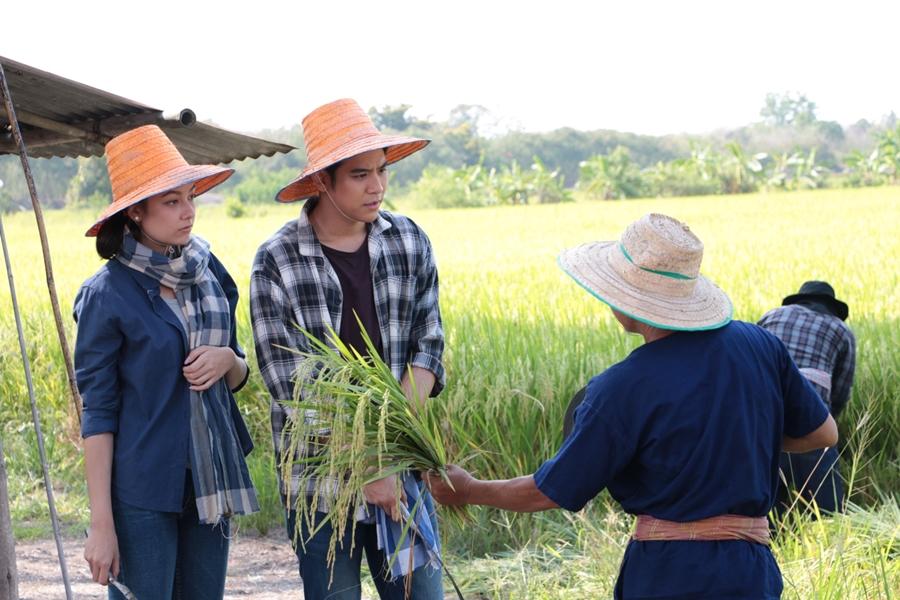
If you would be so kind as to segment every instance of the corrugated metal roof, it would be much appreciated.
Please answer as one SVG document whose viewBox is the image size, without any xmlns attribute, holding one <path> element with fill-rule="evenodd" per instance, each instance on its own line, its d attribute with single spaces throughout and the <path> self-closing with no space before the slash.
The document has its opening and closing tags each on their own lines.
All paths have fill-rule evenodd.
<svg viewBox="0 0 900 600">
<path fill-rule="evenodd" d="M 44 158 L 55 157 L 102 156 L 106 142 L 115 135 L 144 124 L 156 124 L 163 129 L 191 164 L 213 164 L 290 152 L 293 146 L 241 134 L 198 122 L 192 111 L 184 110 L 173 118 L 165 118 L 162 111 L 0 56 L 7 83 L 29 156 Z M 9 126 L 9 120 L 4 106 L 0 102 L 0 154 L 18 154 Z"/>
</svg>

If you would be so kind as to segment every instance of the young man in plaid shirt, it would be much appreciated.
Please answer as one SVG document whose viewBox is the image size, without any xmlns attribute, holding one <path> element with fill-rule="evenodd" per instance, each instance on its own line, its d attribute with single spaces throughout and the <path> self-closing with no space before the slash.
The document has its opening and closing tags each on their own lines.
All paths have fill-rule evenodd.
<svg viewBox="0 0 900 600">
<path fill-rule="evenodd" d="M 328 325 L 349 345 L 366 352 L 355 314 L 403 387 L 411 394 L 410 371 L 421 401 L 440 392 L 444 384 L 442 357 L 444 339 L 438 302 L 438 278 L 431 245 L 425 233 L 408 218 L 380 210 L 387 183 L 387 166 L 425 147 L 427 140 L 381 134 L 354 100 L 339 100 L 316 109 L 302 121 L 309 163 L 299 176 L 275 196 L 281 203 L 307 199 L 298 219 L 287 223 L 258 249 L 251 271 L 251 315 L 259 369 L 272 396 L 271 412 L 274 446 L 279 457 L 287 414 L 282 403 L 293 398 L 293 375 L 302 358 L 284 347 L 309 351 L 311 347 L 298 326 L 325 340 Z M 360 598 L 360 568 L 363 549 L 381 598 L 404 598 L 404 580 L 385 575 L 385 552 L 377 548 L 376 526 L 371 519 L 371 511 L 359 511 L 353 550 L 348 536 L 335 561 L 333 580 L 325 558 L 332 525 L 327 524 L 310 538 L 305 522 L 300 533 L 306 544 L 295 544 L 306 600 L 314 598 Z M 396 480 L 392 476 L 369 484 L 365 491 L 367 501 L 397 521 L 399 517 Z M 440 570 L 416 564 L 411 576 L 412 598 L 429 600 L 443 598 Z M 297 476 L 302 466 L 295 463 L 291 481 L 284 481 L 278 470 L 282 496 L 292 502 L 308 502 L 311 490 L 297 490 Z M 288 531 L 294 540 L 295 507 L 286 505 Z M 434 518 L 430 495 L 420 486 L 428 513 Z"/>
<path fill-rule="evenodd" d="M 797 293 L 784 298 L 782 307 L 769 311 L 757 323 L 775 335 L 784 343 L 797 366 L 828 406 L 833 417 L 837 418 L 850 398 L 855 368 L 855 337 L 845 322 L 849 312 L 847 304 L 836 299 L 834 290 L 827 282 L 806 281 Z M 790 487 L 797 489 L 805 504 L 814 499 L 820 510 L 830 512 L 843 510 L 844 490 L 838 467 L 838 448 L 832 447 L 825 450 L 799 454 L 782 453 L 781 469 Z M 782 512 L 793 504 L 794 498 L 785 487 L 784 482 L 780 482 L 779 499 L 775 506 L 777 512 Z"/>
</svg>

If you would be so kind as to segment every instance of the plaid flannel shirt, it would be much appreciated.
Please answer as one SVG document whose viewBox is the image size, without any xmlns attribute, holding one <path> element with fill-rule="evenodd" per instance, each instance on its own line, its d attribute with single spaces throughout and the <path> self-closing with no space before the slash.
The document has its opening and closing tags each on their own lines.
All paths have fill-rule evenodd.
<svg viewBox="0 0 900 600">
<path fill-rule="evenodd" d="M 785 345 L 798 368 L 808 368 L 817 369 L 831 374 L 831 391 L 813 381 L 809 381 L 829 407 L 833 416 L 837 416 L 844 408 L 850 397 L 855 369 L 855 338 L 849 327 L 838 317 L 818 312 L 797 303 L 770 310 L 757 323 L 778 337 Z"/>
<path fill-rule="evenodd" d="M 328 325 L 339 332 L 341 327 L 342 293 L 337 275 L 325 256 L 308 218 L 316 200 L 308 200 L 297 220 L 287 223 L 259 248 L 252 265 L 250 287 L 251 318 L 259 370 L 271 395 L 271 424 L 276 457 L 282 455 L 282 435 L 288 415 L 282 403 L 293 398 L 294 388 L 293 375 L 303 358 L 278 346 L 310 352 L 310 345 L 298 326 L 325 340 Z M 437 377 L 432 396 L 443 388 L 445 376 L 442 360 L 444 337 L 438 301 L 438 276 L 430 242 L 424 232 L 409 218 L 383 211 L 369 228 L 368 240 L 375 305 L 380 329 L 385 361 L 399 381 L 410 365 L 428 370 Z M 298 478 L 303 466 L 295 462 L 289 489 L 277 470 L 281 494 L 299 495 Z"/>
</svg>

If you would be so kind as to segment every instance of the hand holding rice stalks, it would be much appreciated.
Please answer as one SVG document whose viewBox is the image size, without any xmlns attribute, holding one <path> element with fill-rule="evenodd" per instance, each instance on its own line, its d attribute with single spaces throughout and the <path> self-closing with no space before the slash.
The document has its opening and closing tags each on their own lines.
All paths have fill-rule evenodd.
<svg viewBox="0 0 900 600">
<path fill-rule="evenodd" d="M 311 352 L 297 352 L 304 358 L 295 375 L 294 399 L 287 407 L 291 417 L 283 432 L 283 458 L 281 466 L 285 481 L 290 481 L 293 463 L 303 464 L 298 489 L 312 497 L 309 502 L 299 502 L 297 508 L 297 529 L 305 522 L 311 534 L 330 521 L 333 527 L 328 556 L 329 563 L 333 562 L 336 544 L 342 539 L 349 519 L 365 501 L 363 489 L 367 484 L 390 475 L 411 471 L 436 471 L 449 484 L 445 468 L 448 462 L 444 437 L 438 412 L 431 402 L 419 402 L 414 379 L 410 373 L 413 401 L 407 397 L 388 365 L 384 363 L 364 329 L 362 334 L 367 347 L 365 355 L 345 345 L 330 327 L 326 343 L 303 329 L 311 345 Z M 452 518 L 467 519 L 467 510 L 463 507 L 447 508 Z M 315 528 L 313 518 L 317 510 L 327 516 Z M 409 513 L 415 513 L 416 507 L 409 507 Z M 398 476 L 398 499 L 401 494 Z"/>
</svg>

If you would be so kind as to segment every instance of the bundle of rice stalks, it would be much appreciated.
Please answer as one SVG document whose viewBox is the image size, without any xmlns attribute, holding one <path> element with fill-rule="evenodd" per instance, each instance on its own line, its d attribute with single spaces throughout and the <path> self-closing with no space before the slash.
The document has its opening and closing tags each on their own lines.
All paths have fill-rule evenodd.
<svg viewBox="0 0 900 600">
<path fill-rule="evenodd" d="M 438 412 L 430 401 L 409 400 L 388 365 L 383 361 L 360 323 L 366 347 L 365 354 L 345 345 L 330 327 L 325 342 L 302 329 L 312 346 L 309 352 L 295 351 L 304 358 L 295 375 L 294 399 L 286 408 L 291 416 L 282 436 L 283 460 L 280 466 L 285 480 L 290 481 L 294 464 L 302 465 L 298 489 L 310 496 L 310 502 L 297 502 L 297 537 L 302 523 L 307 526 L 311 535 L 330 521 L 333 528 L 328 553 L 328 564 L 333 564 L 336 546 L 343 537 L 348 523 L 355 529 L 356 520 L 351 518 L 365 502 L 363 488 L 369 483 L 396 473 L 400 498 L 400 473 L 433 470 L 449 483 L 445 468 L 448 463 L 447 448 Z M 466 509 L 447 507 L 453 519 L 467 519 Z M 316 510 L 326 515 L 317 525 L 314 521 Z M 410 506 L 405 514 L 415 515 L 418 506 Z M 412 525 L 412 519 L 407 519 L 403 533 Z M 413 398 L 418 398 L 417 390 L 413 389 Z M 411 372 L 408 379 L 415 386 Z"/>
</svg>

